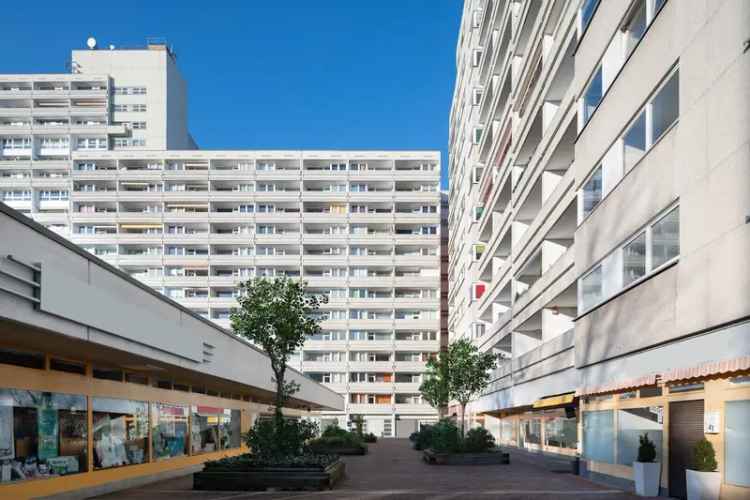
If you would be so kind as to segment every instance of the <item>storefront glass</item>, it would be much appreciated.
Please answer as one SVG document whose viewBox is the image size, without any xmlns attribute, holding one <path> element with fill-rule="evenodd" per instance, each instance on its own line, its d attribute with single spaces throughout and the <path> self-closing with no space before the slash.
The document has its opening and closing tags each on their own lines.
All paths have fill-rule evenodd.
<svg viewBox="0 0 750 500">
<path fill-rule="evenodd" d="M 573 449 L 577 448 L 577 423 L 576 418 L 556 417 L 545 421 L 545 446 Z"/>
<path fill-rule="evenodd" d="M 85 396 L 12 389 L 0 389 L 0 482 L 8 482 L 28 479 L 53 477 L 87 471 L 87 423 L 86 400 Z"/>
<path fill-rule="evenodd" d="M 188 407 L 184 406 L 156 403 L 152 405 L 152 427 L 153 454 L 154 458 L 158 460 L 187 455 L 188 451 Z"/>
<path fill-rule="evenodd" d="M 541 419 L 534 419 L 532 420 L 525 420 L 521 421 L 521 426 L 522 446 L 529 444 L 540 445 L 541 443 Z"/>
<path fill-rule="evenodd" d="M 502 419 L 500 422 L 500 442 L 504 444 L 509 444 L 516 445 L 515 439 L 514 426 L 514 420 L 507 418 L 509 419 Z"/>
<path fill-rule="evenodd" d="M 93 398 L 93 421 L 94 469 L 101 469 L 119 466 L 144 463 L 148 461 L 148 403 L 128 400 L 103 398 Z"/>
<path fill-rule="evenodd" d="M 647 433 L 650 440 L 654 443 L 656 450 L 656 461 L 661 462 L 662 442 L 662 424 L 663 408 L 659 406 L 623 409 L 618 410 L 617 463 L 630 466 L 633 462 L 637 460 L 640 436 Z"/>
<path fill-rule="evenodd" d="M 614 412 L 611 410 L 602 410 L 600 411 L 587 411 L 583 413 L 583 455 L 588 460 L 610 463 L 614 463 Z"/>
<path fill-rule="evenodd" d="M 750 486 L 750 474 L 748 474 L 748 464 L 750 464 L 750 400 L 726 401 L 725 423 L 726 431 L 725 441 L 726 455 L 726 483 L 741 486 Z"/>
<path fill-rule="evenodd" d="M 239 447 L 241 439 L 240 424 L 240 411 L 206 406 L 192 406 L 192 430 L 191 441 L 193 454 L 203 453 Z"/>
</svg>

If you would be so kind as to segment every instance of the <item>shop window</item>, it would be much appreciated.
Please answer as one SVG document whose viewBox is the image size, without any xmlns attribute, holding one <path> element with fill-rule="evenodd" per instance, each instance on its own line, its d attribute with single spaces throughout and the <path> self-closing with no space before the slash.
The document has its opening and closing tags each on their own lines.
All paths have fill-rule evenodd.
<svg viewBox="0 0 750 500">
<path fill-rule="evenodd" d="M 622 401 L 623 400 L 635 399 L 638 395 L 638 391 L 628 391 L 630 392 L 625 392 L 618 395 L 618 400 Z"/>
<path fill-rule="evenodd" d="M 146 375 L 135 373 L 125 373 L 125 382 L 132 383 L 144 385 L 148 385 L 148 378 Z"/>
<path fill-rule="evenodd" d="M 611 410 L 603 410 L 599 411 L 589 411 L 583 412 L 583 455 L 587 460 L 591 460 L 599 462 L 614 463 L 614 412 Z"/>
<path fill-rule="evenodd" d="M 108 368 L 94 367 L 93 370 L 93 377 L 95 378 L 115 381 L 122 382 L 123 378 L 123 373 L 121 370 Z"/>
<path fill-rule="evenodd" d="M 13 389 L 0 389 L 0 483 L 30 479 L 44 478 L 83 472 L 87 471 L 87 416 L 85 396 Z"/>
<path fill-rule="evenodd" d="M 7 349 L 0 349 L 0 364 L 6 364 L 30 368 L 44 369 L 45 363 L 43 353 L 26 352 Z"/>
<path fill-rule="evenodd" d="M 640 389 L 639 394 L 641 398 L 657 397 L 662 395 L 662 388 L 656 385 L 655 386 L 645 387 Z"/>
<path fill-rule="evenodd" d="M 531 420 L 525 420 L 521 422 L 521 433 L 522 445 L 529 444 L 541 445 L 541 419 L 533 419 Z"/>
<path fill-rule="evenodd" d="M 742 400 L 738 401 L 726 401 L 725 406 L 725 469 L 726 483 L 746 487 L 750 486 L 750 475 L 747 468 L 750 463 L 750 428 L 748 424 L 750 420 L 750 400 Z"/>
<path fill-rule="evenodd" d="M 545 445 L 547 446 L 571 449 L 576 449 L 578 440 L 577 437 L 577 422 L 576 418 L 571 418 L 557 417 L 545 421 Z"/>
<path fill-rule="evenodd" d="M 184 406 L 157 403 L 152 405 L 152 409 L 153 455 L 156 460 L 160 460 L 187 455 L 188 451 L 188 408 Z"/>
<path fill-rule="evenodd" d="M 240 420 L 240 411 L 204 406 L 192 406 L 192 428 L 191 432 L 192 454 L 204 453 L 239 447 L 241 439 Z"/>
<path fill-rule="evenodd" d="M 144 402 L 117 399 L 100 398 L 93 398 L 92 402 L 93 410 L 93 431 L 94 469 L 102 469 L 120 466 L 144 463 L 148 461 L 148 403 Z"/>
<path fill-rule="evenodd" d="M 84 375 L 86 374 L 86 369 L 84 364 L 72 361 L 58 359 L 53 357 L 50 361 L 50 368 L 54 370 L 77 374 Z"/>
<path fill-rule="evenodd" d="M 514 420 L 509 419 L 504 419 L 500 421 L 500 442 L 507 444 L 515 444 Z"/>
<path fill-rule="evenodd" d="M 637 459 L 639 443 L 639 437 L 644 434 L 648 434 L 649 439 L 654 442 L 656 450 L 656 461 L 661 462 L 662 452 L 662 425 L 663 407 L 659 406 L 625 409 L 618 410 L 617 463 L 630 466 Z"/>
</svg>

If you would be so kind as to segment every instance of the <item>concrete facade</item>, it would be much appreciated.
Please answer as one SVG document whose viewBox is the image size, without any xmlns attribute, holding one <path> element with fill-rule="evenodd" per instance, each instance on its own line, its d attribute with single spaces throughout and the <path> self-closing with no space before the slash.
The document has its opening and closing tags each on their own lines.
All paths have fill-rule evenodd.
<svg viewBox="0 0 750 500">
<path fill-rule="evenodd" d="M 750 273 L 745 256 L 750 248 L 750 65 L 746 45 L 750 8 L 742 1 L 601 1 L 577 2 L 466 1 L 457 56 L 458 74 L 451 119 L 450 339 L 469 336 L 481 349 L 498 353 L 499 365 L 488 391 L 471 404 L 475 419 L 492 429 L 502 442 L 555 454 L 582 454 L 592 478 L 627 486 L 633 479 L 626 443 L 633 415 L 649 407 L 637 425 L 660 429 L 663 493 L 683 496 L 679 452 L 671 440 L 681 401 L 703 401 L 705 414 L 719 413 L 721 429 L 704 433 L 716 449 L 723 482 L 721 498 L 744 498 L 748 487 L 732 473 L 737 455 L 725 454 L 732 429 L 727 405 L 749 398 L 743 383 L 750 346 L 746 333 L 750 314 Z M 612 417 L 613 444 L 591 434 L 594 418 Z M 567 428 L 569 443 L 560 446 L 560 428 Z M 596 453 L 605 448 L 613 454 L 606 460 Z"/>
</svg>

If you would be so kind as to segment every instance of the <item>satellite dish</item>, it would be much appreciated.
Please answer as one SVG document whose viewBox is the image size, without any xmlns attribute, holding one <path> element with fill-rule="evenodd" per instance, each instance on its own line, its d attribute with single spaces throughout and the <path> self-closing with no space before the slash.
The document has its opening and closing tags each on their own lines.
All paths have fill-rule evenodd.
<svg viewBox="0 0 750 500">
<path fill-rule="evenodd" d="M 97 42 L 95 38 L 93 37 L 89 37 L 87 40 L 87 46 L 92 50 L 96 48 Z"/>
</svg>

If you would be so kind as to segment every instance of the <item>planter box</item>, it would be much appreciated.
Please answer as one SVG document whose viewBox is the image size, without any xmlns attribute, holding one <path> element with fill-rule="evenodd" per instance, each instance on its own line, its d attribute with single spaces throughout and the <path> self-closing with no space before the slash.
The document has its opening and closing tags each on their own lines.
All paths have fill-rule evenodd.
<svg viewBox="0 0 750 500">
<path fill-rule="evenodd" d="M 232 468 L 223 469 L 213 468 L 209 471 L 204 470 L 193 474 L 193 490 L 251 491 L 263 491 L 270 488 L 285 490 L 320 490 L 331 489 L 344 476 L 345 464 L 339 460 L 324 468 L 316 467 L 277 467 L 240 469 Z"/>
<path fill-rule="evenodd" d="M 640 496 L 658 496 L 660 487 L 661 465 L 659 462 L 652 462 L 648 463 L 635 461 L 633 464 L 633 469 L 636 494 Z"/>
<path fill-rule="evenodd" d="M 480 453 L 446 453 L 436 452 L 430 449 L 423 451 L 423 458 L 428 464 L 435 465 L 489 465 L 510 464 L 509 454 L 498 450 Z"/>
<path fill-rule="evenodd" d="M 687 496 L 688 500 L 718 500 L 721 487 L 721 472 L 702 472 L 690 469 L 686 469 Z"/>
<path fill-rule="evenodd" d="M 367 452 L 367 448 L 358 448 L 354 447 L 350 448 L 336 448 L 318 447 L 314 447 L 313 450 L 316 454 L 335 455 L 365 455 Z"/>
</svg>

